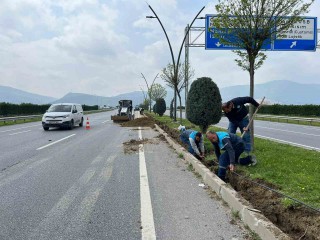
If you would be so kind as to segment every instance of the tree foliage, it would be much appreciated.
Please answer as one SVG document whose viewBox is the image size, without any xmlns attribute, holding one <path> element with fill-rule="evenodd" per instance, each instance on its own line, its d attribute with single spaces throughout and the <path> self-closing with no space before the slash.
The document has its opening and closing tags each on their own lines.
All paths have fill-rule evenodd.
<svg viewBox="0 0 320 240">
<path fill-rule="evenodd" d="M 165 114 L 166 108 L 166 103 L 164 99 L 162 98 L 160 98 L 156 100 L 156 105 L 155 103 L 156 113 L 160 114 L 159 115 L 159 116 L 163 116 L 164 112 Z"/>
<path fill-rule="evenodd" d="M 262 66 L 267 57 L 265 53 L 261 52 L 266 44 L 270 44 L 274 35 L 278 38 L 284 37 L 288 29 L 301 20 L 301 16 L 307 12 L 314 0 L 305 1 L 303 0 L 220 0 L 216 7 L 217 15 L 210 24 L 209 31 L 214 32 L 214 36 L 217 37 L 222 44 L 233 45 L 243 50 L 233 51 L 241 58 L 234 61 L 244 70 L 248 71 L 250 76 L 250 97 L 254 97 L 254 77 L 255 71 Z M 252 123 L 250 127 L 252 146 L 254 146 L 254 124 Z M 253 115 L 253 108 L 250 106 L 250 119 Z M 232 34 L 220 34 L 227 32 Z"/>
<path fill-rule="evenodd" d="M 168 86 L 174 90 L 175 94 L 177 94 L 179 99 L 180 106 L 180 108 L 182 104 L 181 97 L 181 91 L 186 85 L 185 76 L 188 76 L 188 79 L 191 79 L 194 75 L 194 70 L 190 67 L 190 63 L 187 67 L 185 64 L 180 63 L 178 66 L 178 70 L 177 75 L 175 75 L 174 70 L 174 68 L 172 64 L 168 64 L 167 67 L 162 69 L 162 72 L 160 76 L 165 82 Z M 174 106 L 174 119 L 176 115 L 176 101 L 174 101 L 175 105 Z M 180 109 L 180 123 L 182 120 L 182 112 Z"/>
<path fill-rule="evenodd" d="M 246 54 L 239 50 L 234 52 L 241 57 L 235 61 L 241 68 L 250 72 L 259 68 L 263 63 L 266 58 L 265 54 L 260 52 L 266 44 L 270 43 L 272 36 L 282 37 L 285 35 L 285 31 L 301 20 L 300 16 L 308 12 L 309 7 L 315 0 L 304 1 L 302 0 L 263 0 L 219 0 L 219 2 L 216 6 L 217 15 L 212 23 L 212 27 L 225 31 L 227 29 L 233 33 L 230 35 L 224 35 L 223 37 L 218 33 L 214 34 L 222 43 L 234 45 L 244 50 Z M 290 19 L 286 17 L 290 15 Z"/>
<path fill-rule="evenodd" d="M 174 108 L 173 104 L 174 106 L 173 102 L 174 104 L 174 97 L 171 101 L 170 106 L 170 118 L 173 119 L 173 109 L 174 111 L 173 107 Z"/>
<path fill-rule="evenodd" d="M 213 82 L 211 78 L 207 77 L 202 77 L 194 81 L 191 85 L 187 101 L 187 108 L 186 108 L 188 120 L 196 125 L 198 125 L 203 133 L 205 133 L 209 126 L 209 125 L 218 123 L 220 121 L 222 113 L 221 109 L 222 101 L 219 89 L 217 85 Z"/>
<path fill-rule="evenodd" d="M 165 88 L 165 86 L 164 88 L 161 84 L 155 83 L 151 86 L 150 91 L 150 95 L 152 100 L 155 101 L 158 99 L 163 98 L 165 98 L 167 94 L 167 92 Z"/>
</svg>

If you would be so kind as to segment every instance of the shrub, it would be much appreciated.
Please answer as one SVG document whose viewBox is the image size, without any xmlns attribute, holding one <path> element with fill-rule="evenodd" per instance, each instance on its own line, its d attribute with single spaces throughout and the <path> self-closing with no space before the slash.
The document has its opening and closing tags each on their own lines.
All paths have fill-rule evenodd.
<svg viewBox="0 0 320 240">
<path fill-rule="evenodd" d="M 156 104 L 154 104 L 153 107 L 153 111 L 156 115 L 157 111 L 156 108 L 157 108 Z"/>
<path fill-rule="evenodd" d="M 170 104 L 170 118 L 173 119 L 174 117 L 174 113 L 173 115 L 174 108 L 173 110 L 174 106 L 173 108 L 174 100 L 174 98 L 173 98 Z"/>
<path fill-rule="evenodd" d="M 191 85 L 187 100 L 187 109 L 186 109 L 188 120 L 196 125 L 198 125 L 203 133 L 205 133 L 209 126 L 209 125 L 218 123 L 220 121 L 222 113 L 221 109 L 222 101 L 219 89 L 215 83 L 213 82 L 211 78 L 207 77 L 202 77 L 193 82 Z"/>
<path fill-rule="evenodd" d="M 163 116 L 164 112 L 165 114 L 166 108 L 166 103 L 164 99 L 162 98 L 160 98 L 156 100 L 156 113 L 160 114 L 159 115 L 159 116 Z"/>
</svg>

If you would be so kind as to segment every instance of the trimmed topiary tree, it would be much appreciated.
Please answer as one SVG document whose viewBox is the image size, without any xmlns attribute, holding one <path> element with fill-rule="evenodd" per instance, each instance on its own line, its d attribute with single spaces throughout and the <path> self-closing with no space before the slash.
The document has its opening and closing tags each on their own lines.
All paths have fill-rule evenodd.
<svg viewBox="0 0 320 240">
<path fill-rule="evenodd" d="M 166 103 L 164 99 L 162 98 L 160 98 L 156 100 L 156 112 L 160 115 L 158 116 L 163 116 L 164 112 L 165 114 L 166 108 Z"/>
<path fill-rule="evenodd" d="M 218 123 L 220 121 L 222 113 L 221 107 L 222 105 L 222 101 L 219 89 L 217 85 L 213 82 L 211 78 L 207 77 L 202 77 L 194 81 L 191 85 L 187 100 L 187 107 L 186 111 L 188 120 L 194 124 L 199 126 L 202 132 L 205 133 L 210 125 Z"/>
<path fill-rule="evenodd" d="M 174 115 L 173 116 L 173 112 L 174 108 L 173 110 L 174 105 L 173 107 L 174 103 L 174 98 L 173 98 L 170 105 L 170 118 L 173 119 Z"/>
<path fill-rule="evenodd" d="M 152 109 L 155 114 L 157 114 L 157 108 L 156 104 L 154 104 Z"/>
</svg>

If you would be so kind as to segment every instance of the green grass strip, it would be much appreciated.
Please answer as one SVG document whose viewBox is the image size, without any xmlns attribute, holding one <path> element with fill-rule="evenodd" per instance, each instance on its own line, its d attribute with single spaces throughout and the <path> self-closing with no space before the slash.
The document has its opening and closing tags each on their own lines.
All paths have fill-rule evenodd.
<svg viewBox="0 0 320 240">
<path fill-rule="evenodd" d="M 316 208 L 320 208 L 320 152 L 312 150 L 308 150 L 301 148 L 268 140 L 262 139 L 255 137 L 255 154 L 259 163 L 254 167 L 236 166 L 252 179 L 262 179 L 277 186 L 281 192 Z M 177 128 L 180 124 L 174 121 L 167 116 L 159 116 L 154 114 L 150 114 L 156 119 L 164 123 L 171 128 Z M 187 128 L 191 128 L 198 131 L 200 129 L 187 120 L 183 119 L 182 122 Z M 214 146 L 205 138 L 205 144 L 206 150 L 212 151 Z M 225 129 L 211 127 L 209 128 L 215 131 L 225 131 Z M 215 159 L 215 156 L 211 154 L 206 156 L 206 158 Z"/>
</svg>

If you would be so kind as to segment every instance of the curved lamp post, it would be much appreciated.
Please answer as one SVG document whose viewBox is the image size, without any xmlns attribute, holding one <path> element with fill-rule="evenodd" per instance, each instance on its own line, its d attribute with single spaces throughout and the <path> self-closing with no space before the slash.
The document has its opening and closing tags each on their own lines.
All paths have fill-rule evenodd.
<svg viewBox="0 0 320 240">
<path fill-rule="evenodd" d="M 183 46 L 183 45 L 188 34 L 192 25 L 199 15 L 203 10 L 205 7 L 205 6 L 200 10 L 191 23 L 186 31 L 180 48 L 176 64 L 175 60 L 171 44 L 169 38 L 165 29 L 161 21 L 152 7 L 148 4 L 148 6 L 151 10 L 153 12 L 154 16 L 146 16 L 146 18 L 156 18 L 160 24 L 165 35 L 168 43 L 171 55 L 174 71 L 174 77 L 173 75 L 174 81 L 177 81 L 178 76 L 178 72 L 179 64 L 180 59 Z M 174 114 L 174 121 L 176 121 L 176 109 L 177 105 L 176 100 L 176 87 L 175 85 L 174 94 L 175 109 Z"/>
</svg>

